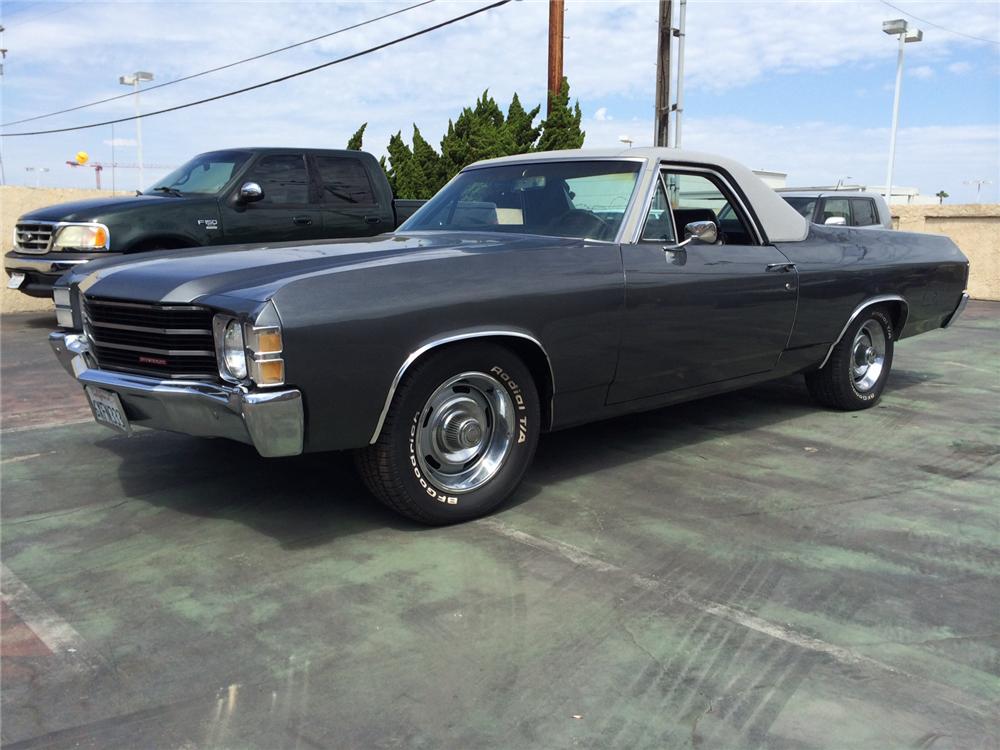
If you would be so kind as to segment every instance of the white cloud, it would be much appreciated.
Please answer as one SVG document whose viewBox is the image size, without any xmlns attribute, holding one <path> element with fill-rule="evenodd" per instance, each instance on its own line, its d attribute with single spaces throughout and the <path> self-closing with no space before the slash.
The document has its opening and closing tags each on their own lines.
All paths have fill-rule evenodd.
<svg viewBox="0 0 1000 750">
<path fill-rule="evenodd" d="M 594 115 L 594 120 L 601 122 L 613 120 L 613 116 L 608 115 L 607 107 L 601 107 L 597 109 Z"/>
<path fill-rule="evenodd" d="M 964 74 L 970 72 L 973 66 L 969 62 L 960 61 L 950 64 L 947 68 L 950 73 L 958 75 Z"/>
<path fill-rule="evenodd" d="M 920 65 L 909 70 L 910 75 L 919 79 L 928 79 L 934 77 L 934 70 L 931 66 L 925 65 Z"/>
</svg>

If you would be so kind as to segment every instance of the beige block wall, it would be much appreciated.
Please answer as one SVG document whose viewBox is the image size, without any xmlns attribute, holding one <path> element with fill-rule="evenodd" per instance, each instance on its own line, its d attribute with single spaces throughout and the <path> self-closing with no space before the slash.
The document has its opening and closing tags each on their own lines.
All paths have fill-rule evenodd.
<svg viewBox="0 0 1000 750">
<path fill-rule="evenodd" d="M 969 293 L 975 299 L 1000 300 L 1000 204 L 960 204 L 956 205 L 911 205 L 891 206 L 894 227 L 906 231 L 944 234 L 950 237 L 969 258 L 970 266 Z"/>
<path fill-rule="evenodd" d="M 952 205 L 934 206 L 918 205 L 892 206 L 894 227 L 906 231 L 938 233 L 949 235 L 970 259 L 970 294 L 977 299 L 1000 300 L 1000 204 Z M 115 195 L 110 191 L 0 186 L 0 245 L 5 253 L 13 244 L 13 228 L 18 217 L 29 210 L 63 202 Z M 0 293 L 0 314 L 4 313 L 52 309 L 52 300 L 36 299 L 4 287 Z"/>
</svg>

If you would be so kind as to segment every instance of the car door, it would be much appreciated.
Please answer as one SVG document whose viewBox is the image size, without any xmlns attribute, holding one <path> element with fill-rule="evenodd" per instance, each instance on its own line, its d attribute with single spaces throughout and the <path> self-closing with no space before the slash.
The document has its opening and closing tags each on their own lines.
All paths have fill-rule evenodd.
<svg viewBox="0 0 1000 750">
<path fill-rule="evenodd" d="M 314 154 L 312 158 L 321 195 L 320 201 L 325 236 L 333 238 L 367 236 L 392 231 L 391 210 L 379 206 L 369 173 L 360 159 L 344 156 Z"/>
<path fill-rule="evenodd" d="M 318 192 L 311 179 L 304 152 L 261 154 L 235 186 L 234 194 L 224 201 L 222 211 L 224 234 L 228 243 L 248 243 L 308 240 L 323 237 L 322 213 L 318 201 Z M 248 182 L 258 183 L 263 191 L 263 198 L 246 204 L 238 199 L 240 187 Z"/>
<path fill-rule="evenodd" d="M 619 363 L 608 401 L 614 403 L 655 396 L 772 370 L 786 345 L 795 317 L 798 278 L 793 266 L 779 250 L 764 243 L 723 176 L 707 170 L 686 168 L 662 171 L 647 211 L 647 218 L 639 242 L 621 245 L 626 282 L 626 297 Z M 688 222 L 717 219 L 720 214 L 726 215 L 718 243 L 709 244 L 694 240 L 681 246 L 678 240 Z"/>
</svg>

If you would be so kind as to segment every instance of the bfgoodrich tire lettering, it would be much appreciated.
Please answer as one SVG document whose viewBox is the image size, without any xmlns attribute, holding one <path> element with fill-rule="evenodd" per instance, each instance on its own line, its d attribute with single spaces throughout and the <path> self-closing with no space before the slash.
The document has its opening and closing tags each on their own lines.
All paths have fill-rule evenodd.
<svg viewBox="0 0 1000 750">
<path fill-rule="evenodd" d="M 540 429 L 540 407 L 537 388 L 527 367 L 513 352 L 495 343 L 477 342 L 449 345 L 432 353 L 409 370 L 396 392 L 377 442 L 357 453 L 358 468 L 367 486 L 379 500 L 401 514 L 418 521 L 437 525 L 465 521 L 489 513 L 515 491 L 534 455 Z"/>
<path fill-rule="evenodd" d="M 873 407 L 880 399 L 890 372 L 893 358 L 895 333 L 892 321 L 886 310 L 877 306 L 864 311 L 851 324 L 835 347 L 826 365 L 820 370 L 805 374 L 806 384 L 812 396 L 823 405 L 844 410 L 858 410 Z"/>
</svg>

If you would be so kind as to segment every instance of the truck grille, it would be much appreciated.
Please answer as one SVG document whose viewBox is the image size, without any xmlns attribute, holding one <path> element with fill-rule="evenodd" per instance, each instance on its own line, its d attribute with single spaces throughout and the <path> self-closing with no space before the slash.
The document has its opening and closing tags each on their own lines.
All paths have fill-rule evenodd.
<svg viewBox="0 0 1000 750">
<path fill-rule="evenodd" d="M 92 351 L 100 368 L 172 379 L 219 379 L 212 328 L 213 314 L 211 310 L 193 305 L 160 305 L 102 300 L 85 297 L 83 301 L 84 329 L 90 341 Z"/>
<path fill-rule="evenodd" d="M 40 254 L 48 252 L 55 224 L 48 222 L 26 222 L 16 224 L 15 231 L 15 247 L 22 252 Z"/>
</svg>

